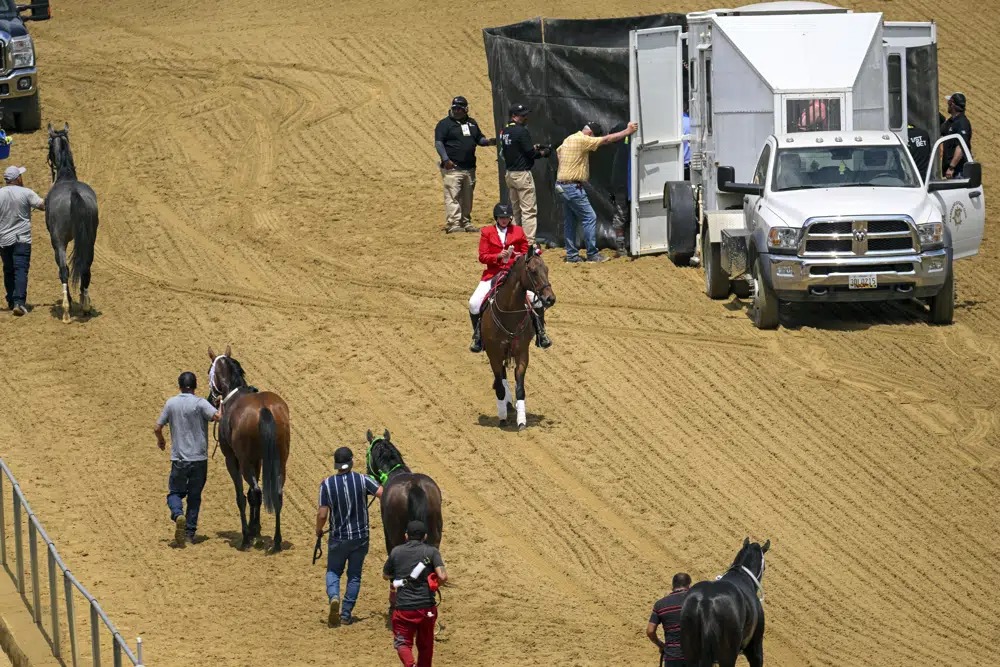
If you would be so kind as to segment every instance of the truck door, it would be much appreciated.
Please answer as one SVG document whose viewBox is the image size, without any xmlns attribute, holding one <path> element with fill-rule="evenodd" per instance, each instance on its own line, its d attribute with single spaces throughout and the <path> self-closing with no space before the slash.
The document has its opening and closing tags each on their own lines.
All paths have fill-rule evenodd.
<svg viewBox="0 0 1000 667">
<path fill-rule="evenodd" d="M 630 182 L 631 214 L 630 255 L 639 255 L 668 251 L 667 221 L 663 203 L 664 186 L 666 182 L 683 180 L 682 86 L 682 35 L 680 26 L 630 31 L 630 118 L 639 124 L 638 132 L 631 137 Z"/>
<path fill-rule="evenodd" d="M 963 189 L 932 192 L 928 195 L 936 202 L 942 213 L 943 218 L 952 235 L 953 257 L 957 259 L 977 255 L 984 234 L 985 218 L 985 207 L 983 187 L 972 189 Z M 957 139 L 968 161 L 972 161 L 972 154 L 965 141 L 960 135 L 956 134 L 941 138 L 935 143 L 925 183 L 943 180 L 942 162 L 944 159 L 942 147 L 945 142 Z"/>
<path fill-rule="evenodd" d="M 928 22 L 884 22 L 883 27 L 883 39 L 887 46 L 887 59 L 889 128 L 905 142 L 909 140 L 908 125 L 912 124 L 927 131 L 933 140 L 939 135 L 936 24 Z"/>
</svg>

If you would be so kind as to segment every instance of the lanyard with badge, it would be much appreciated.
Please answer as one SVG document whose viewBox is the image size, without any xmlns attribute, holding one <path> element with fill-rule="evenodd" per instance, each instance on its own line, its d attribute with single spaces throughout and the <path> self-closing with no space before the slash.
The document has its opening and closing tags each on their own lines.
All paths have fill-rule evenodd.
<svg viewBox="0 0 1000 667">
<path fill-rule="evenodd" d="M 461 123 L 460 125 L 463 136 L 469 137 L 471 134 L 470 125 L 467 123 Z"/>
</svg>

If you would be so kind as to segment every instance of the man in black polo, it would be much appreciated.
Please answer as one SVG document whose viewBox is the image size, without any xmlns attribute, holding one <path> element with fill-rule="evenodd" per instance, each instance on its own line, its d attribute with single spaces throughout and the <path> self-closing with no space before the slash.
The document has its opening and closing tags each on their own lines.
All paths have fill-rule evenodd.
<svg viewBox="0 0 1000 667">
<path fill-rule="evenodd" d="M 947 98 L 947 105 L 949 117 L 941 127 L 941 136 L 956 134 L 961 135 L 971 152 L 972 141 L 972 126 L 965 113 L 966 107 L 966 98 L 963 93 L 957 92 Z M 969 160 L 957 139 L 944 142 L 942 161 L 945 179 L 961 178 L 963 166 Z"/>
<path fill-rule="evenodd" d="M 926 178 L 931 155 L 931 144 L 930 137 L 927 131 L 912 124 L 908 124 L 908 148 L 917 166 L 921 180 Z"/>
<path fill-rule="evenodd" d="M 685 573 L 678 573 L 673 576 L 671 593 L 656 602 L 648 623 L 646 633 L 651 642 L 658 646 L 661 652 L 660 665 L 664 667 L 684 667 L 686 664 L 684 660 L 680 642 L 680 628 L 681 608 L 690 588 L 691 582 L 690 576 Z M 657 635 L 657 629 L 658 625 L 663 625 L 664 638 L 661 642 Z"/>
<path fill-rule="evenodd" d="M 471 224 L 471 214 L 475 184 L 476 160 L 476 147 L 496 145 L 496 139 L 486 139 L 477 122 L 468 115 L 468 102 L 463 96 L 453 97 L 450 113 L 437 124 L 435 131 L 435 149 L 440 158 L 440 166 L 443 180 L 447 233 L 462 231 L 475 232 L 480 231 Z"/>
<path fill-rule="evenodd" d="M 509 197 L 513 210 L 513 223 L 522 227 L 529 244 L 534 244 L 537 227 L 537 209 L 534 179 L 531 171 L 536 159 L 548 157 L 552 149 L 533 143 L 527 127 L 529 109 L 522 104 L 513 104 L 509 110 L 511 120 L 500 133 L 500 143 L 506 168 L 505 181 L 509 191 Z"/>
</svg>

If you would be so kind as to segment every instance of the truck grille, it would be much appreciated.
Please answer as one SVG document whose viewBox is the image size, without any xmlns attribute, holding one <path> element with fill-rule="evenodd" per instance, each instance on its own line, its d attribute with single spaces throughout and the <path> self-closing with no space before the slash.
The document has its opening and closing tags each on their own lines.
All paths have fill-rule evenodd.
<svg viewBox="0 0 1000 667">
<path fill-rule="evenodd" d="M 902 254 L 916 252 L 916 235 L 911 223 L 904 219 L 876 219 L 872 220 L 850 220 L 818 221 L 806 225 L 800 251 L 801 256 L 842 257 Z"/>
</svg>

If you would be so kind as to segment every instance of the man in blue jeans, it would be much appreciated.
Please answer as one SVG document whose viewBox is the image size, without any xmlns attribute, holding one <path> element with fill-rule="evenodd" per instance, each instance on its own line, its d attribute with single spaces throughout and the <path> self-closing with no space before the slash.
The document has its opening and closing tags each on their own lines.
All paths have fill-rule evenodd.
<svg viewBox="0 0 1000 667">
<path fill-rule="evenodd" d="M 203 489 L 207 478 L 208 443 L 207 428 L 208 421 L 218 421 L 222 414 L 206 400 L 195 395 L 197 383 L 193 372 L 183 372 L 178 379 L 180 393 L 167 401 L 154 429 L 159 448 L 165 450 L 165 441 L 162 430 L 169 423 L 171 440 L 171 470 L 168 485 L 167 502 L 175 528 L 175 542 L 178 547 L 184 547 L 187 542 L 194 542 Z M 187 512 L 185 513 L 182 502 L 187 497 Z"/>
<path fill-rule="evenodd" d="M 596 236 L 596 215 L 589 201 L 585 188 L 589 178 L 589 154 L 604 145 L 622 140 L 639 129 L 636 123 L 630 121 L 624 130 L 605 136 L 603 127 L 595 121 L 589 121 L 581 130 L 566 138 L 557 150 L 559 160 L 555 190 L 563 199 L 564 219 L 564 231 L 566 254 L 565 261 L 572 263 L 583 262 L 575 242 L 577 220 L 582 224 L 587 250 L 586 262 L 600 262 L 606 259 L 598 252 Z"/>
<path fill-rule="evenodd" d="M 369 549 L 369 522 L 367 500 L 368 495 L 382 497 L 382 487 L 367 476 L 352 471 L 354 453 L 347 447 L 340 447 L 335 452 L 334 459 L 337 472 L 323 481 L 320 486 L 319 505 L 316 520 L 316 536 L 322 538 L 325 524 L 330 526 L 326 579 L 327 591 L 329 600 L 328 626 L 350 625 L 353 621 L 352 612 L 359 596 L 363 563 Z M 340 598 L 340 581 L 346 565 L 348 580 L 342 605 Z"/>
<path fill-rule="evenodd" d="M 44 202 L 38 194 L 23 185 L 22 177 L 26 170 L 24 167 L 10 166 L 4 172 L 4 181 L 6 186 L 0 189 L 0 256 L 2 260 L 4 284 L 7 310 L 12 310 L 14 315 L 21 316 L 27 313 L 27 286 L 31 253 L 31 209 L 44 210 Z"/>
</svg>

